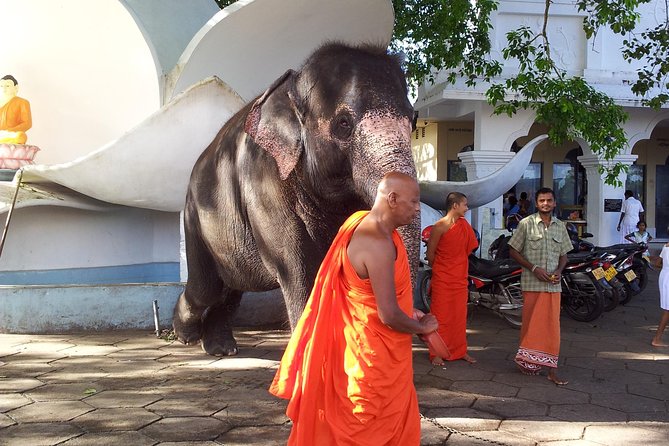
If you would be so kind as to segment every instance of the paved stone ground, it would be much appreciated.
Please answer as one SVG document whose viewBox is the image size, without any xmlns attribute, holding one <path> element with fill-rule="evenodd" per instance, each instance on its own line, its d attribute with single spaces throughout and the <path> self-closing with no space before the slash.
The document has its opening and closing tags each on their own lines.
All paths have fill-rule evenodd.
<svg viewBox="0 0 669 446">
<path fill-rule="evenodd" d="M 239 356 L 219 359 L 205 355 L 200 349 L 158 339 L 150 332 L 131 331 L 48 335 L 0 335 L 0 445 L 79 445 L 164 445 L 284 445 L 291 427 L 284 414 L 285 402 L 271 397 L 266 390 L 290 334 L 284 331 L 238 330 Z M 517 372 L 511 360 L 517 348 L 518 332 L 484 309 L 476 311 L 469 327 L 470 352 L 479 360 L 472 366 L 460 360 L 442 367 L 431 367 L 424 346 L 416 339 L 414 356 L 415 378 L 423 419 L 422 445 L 669 445 L 669 349 L 655 349 L 648 344 L 659 318 L 657 274 L 652 272 L 648 289 L 624 307 L 619 307 L 591 323 L 579 323 L 564 316 L 560 374 L 571 381 L 567 387 L 556 387 L 543 376 L 527 377 Z"/>
</svg>

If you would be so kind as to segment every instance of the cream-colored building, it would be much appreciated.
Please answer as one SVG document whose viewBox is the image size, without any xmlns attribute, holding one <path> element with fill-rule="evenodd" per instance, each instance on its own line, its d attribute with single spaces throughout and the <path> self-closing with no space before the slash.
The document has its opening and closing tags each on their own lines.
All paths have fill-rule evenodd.
<svg viewBox="0 0 669 446">
<path fill-rule="evenodd" d="M 600 245 L 616 244 L 621 239 L 616 226 L 621 213 L 613 211 L 627 188 L 633 190 L 645 207 L 649 231 L 659 240 L 669 240 L 669 110 L 656 111 L 642 106 L 640 100 L 630 90 L 629 85 L 636 77 L 636 66 L 623 60 L 620 51 L 622 38 L 603 28 L 595 37 L 587 40 L 582 29 L 583 14 L 579 13 L 571 2 L 552 2 L 549 35 L 555 60 L 572 75 L 582 76 L 596 88 L 607 93 L 624 107 L 630 118 L 623 126 L 629 141 L 628 149 L 615 160 L 629 166 L 629 172 L 619 177 L 623 187 L 614 187 L 604 183 L 598 170 L 603 161 L 592 153 L 587 142 L 582 140 L 568 142 L 557 148 L 544 141 L 535 151 L 531 163 L 515 188 L 516 197 L 525 190 L 531 199 L 536 189 L 543 186 L 551 187 L 557 192 L 559 216 L 564 217 L 578 209 L 586 223 L 586 230 L 594 234 L 594 242 Z M 420 87 L 415 107 L 419 112 L 417 128 L 412 137 L 414 152 L 420 178 L 426 180 L 473 180 L 492 173 L 511 158 L 515 151 L 532 138 L 548 130 L 535 122 L 533 112 L 521 112 L 511 118 L 492 115 L 492 107 L 485 102 L 485 84 L 469 89 L 462 81 L 450 86 L 445 81 L 445 75 L 439 73 L 434 84 Z M 506 32 L 524 25 L 537 29 L 542 24 L 545 2 L 537 0 L 502 0 L 492 19 L 494 27 L 491 32 L 492 55 L 500 60 Z M 655 1 L 643 6 L 640 30 L 658 24 L 656 17 L 664 17 L 664 2 Z M 493 208 L 495 227 L 503 227 L 503 190 L 499 199 L 472 212 L 472 221 L 480 230 L 483 208 Z M 506 61 L 502 77 L 512 74 L 517 68 L 512 61 Z"/>
</svg>

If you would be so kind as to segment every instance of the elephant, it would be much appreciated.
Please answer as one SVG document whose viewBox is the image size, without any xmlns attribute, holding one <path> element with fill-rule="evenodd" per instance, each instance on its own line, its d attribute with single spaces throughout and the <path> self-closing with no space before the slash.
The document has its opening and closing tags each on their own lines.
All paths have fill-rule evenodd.
<svg viewBox="0 0 669 446">
<path fill-rule="evenodd" d="M 407 84 L 397 56 L 387 54 L 386 49 L 372 45 L 351 46 L 329 42 L 314 51 L 298 71 L 288 70 L 265 91 L 229 119 L 195 163 L 191 174 L 184 211 L 184 226 L 188 280 L 174 308 L 173 327 L 177 338 L 186 344 L 201 342 L 203 350 L 212 356 L 236 355 L 237 347 L 230 323 L 244 291 L 265 291 L 281 287 L 291 328 L 297 323 L 306 302 L 319 266 L 341 224 L 355 211 L 371 208 L 381 177 L 394 170 L 417 178 L 410 145 L 414 110 L 407 96 Z M 418 259 L 419 216 L 414 222 L 400 231 L 416 264 Z"/>
<path fill-rule="evenodd" d="M 236 355 L 238 348 L 230 325 L 244 291 L 282 290 L 291 328 L 295 327 L 304 307 L 319 267 L 340 226 L 355 211 L 371 208 L 380 179 L 393 170 L 417 178 L 411 147 L 411 134 L 416 115 L 407 95 L 407 83 L 398 57 L 387 53 L 385 47 L 370 45 L 351 46 L 338 43 L 327 43 L 314 51 L 297 71 L 288 70 L 265 91 L 230 118 L 195 163 L 190 178 L 184 210 L 184 226 L 188 280 L 174 307 L 173 326 L 177 338 L 185 344 L 200 343 L 207 354 L 218 356 Z M 415 274 L 418 263 L 421 219 L 418 214 L 413 223 L 400 229 Z M 444 181 L 430 190 L 432 194 L 444 196 L 454 188 Z"/>
</svg>

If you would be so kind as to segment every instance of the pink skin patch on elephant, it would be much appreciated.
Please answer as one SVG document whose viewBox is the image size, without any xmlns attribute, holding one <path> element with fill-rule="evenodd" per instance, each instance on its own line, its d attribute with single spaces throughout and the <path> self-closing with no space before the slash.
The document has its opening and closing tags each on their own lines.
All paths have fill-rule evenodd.
<svg viewBox="0 0 669 446">
<path fill-rule="evenodd" d="M 373 110 L 365 114 L 359 123 L 356 135 L 356 144 L 361 150 L 356 151 L 354 157 L 361 157 L 354 161 L 353 165 L 360 169 L 365 177 L 379 181 L 384 174 L 393 171 L 401 172 L 416 178 L 416 172 L 415 167 L 412 161 L 410 140 L 411 130 L 411 124 L 409 118 L 386 111 Z"/>
<path fill-rule="evenodd" d="M 245 131 L 252 137 L 255 142 L 266 150 L 275 159 L 281 179 L 285 180 L 294 168 L 300 155 L 301 142 L 294 135 L 291 127 L 286 128 L 278 125 L 269 118 L 262 119 L 259 107 L 253 107 L 246 121 Z"/>
</svg>

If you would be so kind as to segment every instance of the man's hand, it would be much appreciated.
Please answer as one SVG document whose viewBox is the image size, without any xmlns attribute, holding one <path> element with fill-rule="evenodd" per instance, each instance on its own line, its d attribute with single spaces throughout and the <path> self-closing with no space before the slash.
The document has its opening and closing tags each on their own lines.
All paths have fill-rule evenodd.
<svg viewBox="0 0 669 446">
<path fill-rule="evenodd" d="M 419 317 L 419 321 L 422 330 L 418 334 L 425 334 L 430 333 L 438 329 L 438 322 L 436 318 L 433 314 L 429 313 Z"/>
<path fill-rule="evenodd" d="M 549 275 L 550 279 L 550 281 L 552 284 L 556 284 L 560 283 L 561 277 L 561 271 L 559 270 L 555 270 Z"/>
<path fill-rule="evenodd" d="M 551 278 L 551 274 L 546 271 L 545 269 L 538 267 L 536 267 L 533 272 L 533 273 L 538 280 L 545 282 L 549 282 L 553 283 L 553 279 Z"/>
</svg>

